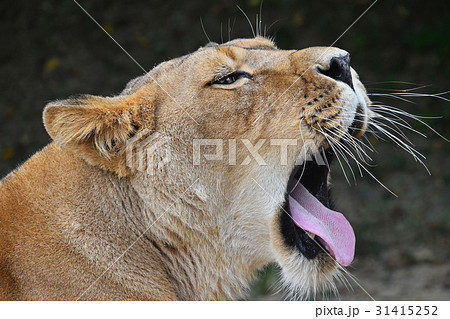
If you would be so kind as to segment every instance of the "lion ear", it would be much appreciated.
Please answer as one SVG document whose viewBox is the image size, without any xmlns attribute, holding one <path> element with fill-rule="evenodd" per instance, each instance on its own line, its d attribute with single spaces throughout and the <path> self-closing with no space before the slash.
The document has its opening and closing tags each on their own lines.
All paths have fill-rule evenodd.
<svg viewBox="0 0 450 319">
<path fill-rule="evenodd" d="M 124 163 L 124 150 L 127 139 L 134 135 L 139 128 L 142 119 L 138 118 L 139 108 L 127 97 L 101 97 L 86 95 L 50 103 L 44 108 L 43 119 L 46 130 L 53 140 L 59 145 L 81 156 L 89 163 L 116 172 L 120 175 L 126 175 L 127 169 Z"/>
</svg>

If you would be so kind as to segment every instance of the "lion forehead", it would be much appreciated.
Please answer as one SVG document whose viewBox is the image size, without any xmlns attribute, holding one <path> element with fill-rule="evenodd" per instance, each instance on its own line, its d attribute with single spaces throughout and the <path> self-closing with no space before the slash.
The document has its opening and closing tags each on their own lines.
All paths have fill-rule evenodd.
<svg viewBox="0 0 450 319">
<path fill-rule="evenodd" d="M 275 44 L 271 40 L 260 37 L 252 39 L 236 39 L 222 44 L 210 43 L 189 54 L 160 63 L 148 72 L 129 81 L 120 95 L 131 95 L 145 85 L 158 80 L 161 74 L 167 75 L 173 72 L 179 73 L 181 64 L 190 59 L 190 64 L 195 65 L 202 60 L 208 60 L 207 64 L 213 64 L 208 62 L 215 61 L 214 56 L 226 56 L 234 60 L 238 60 L 243 57 L 249 58 L 252 55 L 243 54 L 235 51 L 240 49 L 255 50 L 264 50 L 279 51 Z M 260 60 L 266 58 L 264 54 L 262 55 L 256 55 L 250 60 Z M 254 64 L 259 64 L 255 61 L 253 61 Z M 208 50 L 208 54 L 203 54 Z"/>
<path fill-rule="evenodd" d="M 130 95 L 138 91 L 141 87 L 154 81 L 157 81 L 160 75 L 163 73 L 167 74 L 174 70 L 177 71 L 179 66 L 189 57 L 194 53 L 186 55 L 166 61 L 162 62 L 157 65 L 152 69 L 146 73 L 133 79 L 128 82 L 126 86 L 120 94 L 121 95 Z"/>
</svg>

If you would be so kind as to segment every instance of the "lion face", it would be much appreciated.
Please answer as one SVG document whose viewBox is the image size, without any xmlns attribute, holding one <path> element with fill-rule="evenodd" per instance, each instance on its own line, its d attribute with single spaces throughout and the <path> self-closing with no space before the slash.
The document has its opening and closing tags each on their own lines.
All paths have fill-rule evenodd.
<svg viewBox="0 0 450 319">
<path fill-rule="evenodd" d="M 152 211 L 163 211 L 156 202 L 182 198 L 176 209 L 169 209 L 155 224 L 153 234 L 169 242 L 182 241 L 200 255 L 208 254 L 209 267 L 224 269 L 231 263 L 234 281 L 244 282 L 239 276 L 250 278 L 258 269 L 271 262 L 279 263 L 285 283 L 297 293 L 305 295 L 311 290 L 327 284 L 338 273 L 338 269 L 349 264 L 353 258 L 355 239 L 350 225 L 343 215 L 333 211 L 329 193 L 329 165 L 335 156 L 337 143 L 353 141 L 364 133 L 370 120 L 369 100 L 356 72 L 350 68 L 348 52 L 335 48 L 311 48 L 300 50 L 280 50 L 266 38 L 235 40 L 221 45 L 211 44 L 191 54 L 161 64 L 147 74 L 129 83 L 120 96 L 109 98 L 88 97 L 49 104 L 44 114 L 45 127 L 56 142 L 71 149 L 89 163 L 128 178 Z M 144 132 L 168 138 L 171 157 L 162 165 L 153 165 L 152 172 L 133 169 L 126 160 L 126 141 Z M 211 246 L 195 243 L 194 232 L 206 233 Z M 154 160 L 164 158 L 164 146 L 151 149 Z M 167 235 L 166 227 L 178 235 Z"/>
</svg>

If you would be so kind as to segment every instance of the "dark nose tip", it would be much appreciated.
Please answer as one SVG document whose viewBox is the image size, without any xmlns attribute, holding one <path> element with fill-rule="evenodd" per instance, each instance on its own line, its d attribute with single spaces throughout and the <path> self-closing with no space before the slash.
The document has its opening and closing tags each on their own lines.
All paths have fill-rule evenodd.
<svg viewBox="0 0 450 319">
<path fill-rule="evenodd" d="M 350 68 L 350 58 L 349 54 L 346 55 L 337 57 L 333 57 L 330 62 L 328 69 L 324 69 L 318 68 L 319 72 L 338 81 L 344 82 L 348 85 L 354 90 Z"/>
</svg>

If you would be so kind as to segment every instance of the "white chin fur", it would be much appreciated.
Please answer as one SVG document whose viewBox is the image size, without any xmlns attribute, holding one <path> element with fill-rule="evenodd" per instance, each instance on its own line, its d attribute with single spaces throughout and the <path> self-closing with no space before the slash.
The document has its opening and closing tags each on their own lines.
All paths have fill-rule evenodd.
<svg viewBox="0 0 450 319">
<path fill-rule="evenodd" d="M 314 299 L 319 294 L 323 294 L 331 292 L 337 295 L 337 289 L 335 285 L 335 279 L 339 277 L 341 274 L 337 265 L 327 265 L 323 271 L 318 258 L 316 258 L 309 260 L 303 256 L 300 252 L 293 250 L 291 254 L 278 262 L 281 267 L 281 289 L 286 295 L 286 299 L 302 300 L 309 299 Z"/>
</svg>

